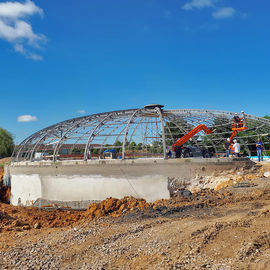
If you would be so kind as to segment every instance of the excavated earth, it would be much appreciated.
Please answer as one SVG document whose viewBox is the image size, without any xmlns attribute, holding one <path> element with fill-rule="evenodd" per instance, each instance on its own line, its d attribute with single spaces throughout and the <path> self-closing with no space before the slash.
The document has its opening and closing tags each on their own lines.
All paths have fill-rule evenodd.
<svg viewBox="0 0 270 270">
<path fill-rule="evenodd" d="M 17 207 L 4 203 L 0 203 L 0 269 L 221 269 L 270 269 L 270 164 L 266 163 L 261 166 L 258 165 L 247 171 L 230 172 L 222 181 L 216 182 L 217 175 L 211 183 L 216 183 L 215 188 L 202 188 L 191 193 L 187 190 L 177 190 L 171 199 L 157 201 L 151 204 L 142 199 L 127 197 L 121 199 L 109 198 L 99 203 L 91 204 L 86 211 L 80 211 L 56 209 L 51 206 L 42 209 L 31 207 Z"/>
</svg>

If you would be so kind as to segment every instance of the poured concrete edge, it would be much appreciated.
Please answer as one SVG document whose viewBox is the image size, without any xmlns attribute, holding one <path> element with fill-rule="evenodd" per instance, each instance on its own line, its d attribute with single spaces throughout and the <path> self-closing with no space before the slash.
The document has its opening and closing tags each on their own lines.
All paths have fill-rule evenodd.
<svg viewBox="0 0 270 270">
<path fill-rule="evenodd" d="M 40 205 L 40 202 L 47 203 L 57 202 L 58 205 L 75 208 L 85 208 L 89 202 L 100 201 L 110 197 L 121 198 L 125 196 L 132 196 L 138 198 L 143 198 L 150 202 L 160 199 L 166 199 L 170 197 L 169 185 L 170 179 L 176 179 L 180 181 L 193 181 L 196 175 L 207 175 L 217 172 L 245 167 L 252 167 L 254 163 L 246 158 L 239 158 L 205 159 L 196 158 L 192 159 L 145 159 L 123 160 L 101 160 L 79 161 L 68 161 L 54 162 L 48 161 L 12 163 L 5 167 L 5 174 L 9 175 L 11 182 L 11 203 L 15 205 Z"/>
<path fill-rule="evenodd" d="M 52 166 L 52 165 L 56 166 L 60 164 L 64 166 L 75 165 L 96 165 L 113 164 L 113 165 L 117 164 L 121 165 L 126 164 L 124 165 L 141 164 L 150 164 L 154 163 L 163 164 L 169 164 L 167 163 L 174 164 L 198 163 L 207 164 L 218 164 L 239 162 L 252 163 L 252 161 L 248 158 L 242 157 L 244 158 L 185 158 L 175 159 L 153 158 L 149 158 L 127 159 L 122 160 L 116 159 L 108 159 L 86 160 L 88 161 L 80 160 L 73 160 L 55 161 L 57 162 L 49 161 L 32 161 L 34 162 L 27 161 L 13 162 L 7 166 L 13 167 L 28 166 Z"/>
</svg>

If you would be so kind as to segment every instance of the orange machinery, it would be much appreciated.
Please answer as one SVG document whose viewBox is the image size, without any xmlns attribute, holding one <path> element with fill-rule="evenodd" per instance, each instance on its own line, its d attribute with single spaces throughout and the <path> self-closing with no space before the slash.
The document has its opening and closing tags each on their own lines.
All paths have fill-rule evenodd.
<svg viewBox="0 0 270 270">
<path fill-rule="evenodd" d="M 232 132 L 233 130 L 231 137 L 229 138 L 230 140 L 231 145 L 230 148 L 232 152 L 233 154 L 234 152 L 233 145 L 232 141 L 234 137 L 239 133 L 237 132 L 243 131 L 248 129 L 249 128 L 245 125 L 244 124 L 244 119 L 242 118 L 240 118 L 240 122 L 238 123 L 233 123 L 232 126 Z"/>
<path fill-rule="evenodd" d="M 236 136 L 239 131 L 243 131 L 248 129 L 249 128 L 245 126 L 244 123 L 243 119 L 241 118 L 240 117 L 240 121 L 237 125 L 237 123 L 233 123 L 232 126 L 232 132 L 233 130 L 232 134 L 230 138 L 230 143 L 235 136 Z"/>
<path fill-rule="evenodd" d="M 213 132 L 208 128 L 208 127 L 203 124 L 199 124 L 199 125 L 190 131 L 182 137 L 176 141 L 176 143 L 172 145 L 172 149 L 174 153 L 175 152 L 175 148 L 176 146 L 180 146 L 187 142 L 187 141 L 199 132 L 203 130 L 206 134 L 209 134 Z M 232 134 L 230 138 L 230 142 L 232 142 L 233 138 L 239 133 L 237 132 L 243 131 L 248 129 L 249 128 L 244 125 L 244 121 L 243 118 L 240 118 L 240 122 L 238 123 L 233 123 L 232 126 Z M 233 152 L 232 146 L 231 144 L 231 148 Z"/>
<path fill-rule="evenodd" d="M 172 145 L 172 149 L 174 153 L 175 151 L 175 146 L 180 146 L 187 142 L 187 141 L 199 132 L 203 130 L 206 134 L 209 134 L 213 132 L 203 124 L 199 124 L 199 125 L 186 134 L 182 137 L 176 141 L 176 143 Z"/>
</svg>

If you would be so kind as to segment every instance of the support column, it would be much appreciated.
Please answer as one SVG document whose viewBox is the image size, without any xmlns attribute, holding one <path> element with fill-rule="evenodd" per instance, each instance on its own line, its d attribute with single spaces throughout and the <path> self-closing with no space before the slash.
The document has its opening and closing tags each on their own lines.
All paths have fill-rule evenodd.
<svg viewBox="0 0 270 270">
<path fill-rule="evenodd" d="M 158 113 L 159 114 L 160 122 L 162 131 L 162 135 L 163 151 L 163 158 L 166 159 L 167 159 L 166 152 L 166 144 L 165 131 L 164 127 L 163 120 L 162 112 L 160 107 L 156 107 L 155 109 Z"/>
<path fill-rule="evenodd" d="M 92 140 L 93 139 L 95 135 L 95 131 L 102 126 L 107 119 L 113 115 L 113 113 L 110 113 L 102 119 L 99 123 L 92 131 L 89 137 L 85 147 L 84 158 L 85 162 L 88 158 L 88 149 Z"/>
<path fill-rule="evenodd" d="M 128 133 L 129 127 L 135 115 L 139 110 L 136 110 L 131 116 L 129 119 L 129 120 L 126 127 L 124 136 L 122 146 L 122 160 L 125 159 L 125 148 L 126 140 Z"/>
</svg>

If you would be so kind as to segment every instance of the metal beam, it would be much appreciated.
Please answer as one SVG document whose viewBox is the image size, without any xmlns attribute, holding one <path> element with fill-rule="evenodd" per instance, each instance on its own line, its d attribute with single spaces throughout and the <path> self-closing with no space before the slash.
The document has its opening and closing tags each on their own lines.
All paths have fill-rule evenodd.
<svg viewBox="0 0 270 270">
<path fill-rule="evenodd" d="M 85 147 L 84 158 L 85 162 L 88 158 L 88 152 L 89 146 L 91 142 L 95 135 L 95 131 L 100 127 L 101 127 L 106 120 L 111 117 L 114 113 L 109 113 L 111 114 L 106 115 L 100 122 L 92 131 L 87 142 Z"/>
<path fill-rule="evenodd" d="M 136 110 L 131 116 L 129 119 L 127 124 L 126 127 L 123 140 L 122 147 L 122 160 L 125 159 L 125 148 L 126 140 L 129 128 L 130 125 L 134 117 L 138 111 L 139 111 L 141 110 Z"/>
<path fill-rule="evenodd" d="M 162 112 L 160 107 L 156 107 L 155 109 L 157 112 L 159 116 L 160 120 L 161 127 L 162 131 L 162 138 L 163 152 L 163 156 L 165 160 L 167 158 L 166 153 L 166 144 L 165 133 L 163 119 Z"/>
</svg>

